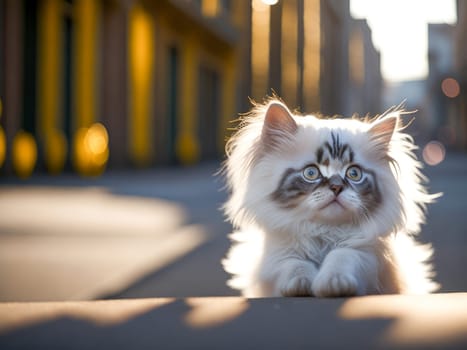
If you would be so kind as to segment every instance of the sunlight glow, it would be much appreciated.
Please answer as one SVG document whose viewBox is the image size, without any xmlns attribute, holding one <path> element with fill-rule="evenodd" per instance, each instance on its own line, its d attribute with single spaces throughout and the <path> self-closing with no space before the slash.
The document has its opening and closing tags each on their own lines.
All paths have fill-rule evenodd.
<svg viewBox="0 0 467 350">
<path fill-rule="evenodd" d="M 3 301 L 68 300 L 85 300 L 115 293 L 122 290 L 144 276 L 159 270 L 205 243 L 209 235 L 202 225 L 188 224 L 187 212 L 180 204 L 168 200 L 115 194 L 103 188 L 28 186 L 3 186 L 0 198 L 0 275 L 2 279 L 0 286 L 0 297 Z"/>
<path fill-rule="evenodd" d="M 186 303 L 192 308 L 185 318 L 186 323 L 192 327 L 197 328 L 204 328 L 218 326 L 238 317 L 248 309 L 249 305 L 247 300 L 241 297 L 233 297 L 227 298 L 187 298 Z"/>
<path fill-rule="evenodd" d="M 99 326 L 108 326 L 121 324 L 140 315 L 169 304 L 175 301 L 173 298 L 158 298 L 156 299 L 117 300 L 104 300 L 89 302 L 69 302 L 65 303 L 59 302 L 37 303 L 4 303 L 0 305 L 0 333 L 5 333 L 13 330 L 17 328 L 23 328 L 38 323 L 42 323 L 63 318 L 76 319 L 91 322 Z"/>
<path fill-rule="evenodd" d="M 351 0 L 351 13 L 354 18 L 366 18 L 372 30 L 372 36 L 375 46 L 381 53 L 382 74 L 385 79 L 393 81 L 409 80 L 426 78 L 428 71 L 428 23 L 448 23 L 452 24 L 457 22 L 455 0 L 383 0 L 379 1 L 365 0 Z"/>
<path fill-rule="evenodd" d="M 263 3 L 267 5 L 274 5 L 278 3 L 278 0 L 262 0 Z"/>
<path fill-rule="evenodd" d="M 433 294 L 429 295 L 371 296 L 349 299 L 344 303 L 339 311 L 341 317 L 348 320 L 369 320 L 382 319 L 391 321 L 382 336 L 384 341 L 391 345 L 405 345 L 416 344 L 417 348 L 429 347 L 442 344 L 446 341 L 451 341 L 465 337 L 465 325 L 467 321 L 467 304 L 464 295 L 440 295 Z"/>
</svg>

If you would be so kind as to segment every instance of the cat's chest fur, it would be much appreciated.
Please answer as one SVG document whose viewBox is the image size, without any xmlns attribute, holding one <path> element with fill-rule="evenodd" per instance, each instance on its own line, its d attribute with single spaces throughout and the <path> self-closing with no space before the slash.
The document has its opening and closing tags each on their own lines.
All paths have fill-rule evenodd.
<svg viewBox="0 0 467 350">
<path fill-rule="evenodd" d="M 280 260 L 292 257 L 299 259 L 307 260 L 312 262 L 319 266 L 330 251 L 338 247 L 343 247 L 351 245 L 351 240 L 358 235 L 349 228 L 345 229 L 341 228 L 322 225 L 310 225 L 305 229 L 301 230 L 269 234 L 266 234 L 265 241 L 265 252 L 268 252 L 269 257 L 263 257 L 267 260 L 271 259 L 276 260 Z"/>
</svg>

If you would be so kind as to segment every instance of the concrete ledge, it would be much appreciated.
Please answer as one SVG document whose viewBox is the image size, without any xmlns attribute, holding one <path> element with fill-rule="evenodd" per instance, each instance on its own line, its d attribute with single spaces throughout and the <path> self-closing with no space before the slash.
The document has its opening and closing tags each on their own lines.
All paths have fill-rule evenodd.
<svg viewBox="0 0 467 350">
<path fill-rule="evenodd" d="M 300 348 L 315 349 L 337 348 L 356 349 L 391 348 L 409 348 L 432 349 L 467 348 L 467 293 L 454 293 L 423 296 L 373 296 L 342 299 L 290 298 L 245 299 L 238 297 L 222 297 L 177 299 L 167 298 L 68 302 L 0 303 L 0 349 L 136 349 L 140 348 L 163 349 L 292 349 Z"/>
</svg>

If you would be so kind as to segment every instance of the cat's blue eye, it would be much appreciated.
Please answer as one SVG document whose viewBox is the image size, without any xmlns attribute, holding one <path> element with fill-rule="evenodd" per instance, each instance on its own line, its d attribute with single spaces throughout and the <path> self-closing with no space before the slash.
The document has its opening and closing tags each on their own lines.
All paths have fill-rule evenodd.
<svg viewBox="0 0 467 350">
<path fill-rule="evenodd" d="M 303 179 L 308 182 L 313 182 L 319 179 L 321 175 L 319 170 L 318 167 L 314 166 L 315 165 L 310 165 L 304 169 L 302 175 L 303 175 Z"/>
<path fill-rule="evenodd" d="M 351 166 L 346 170 L 346 177 L 350 180 L 354 182 L 358 182 L 362 179 L 363 175 L 361 168 L 355 165 Z"/>
</svg>

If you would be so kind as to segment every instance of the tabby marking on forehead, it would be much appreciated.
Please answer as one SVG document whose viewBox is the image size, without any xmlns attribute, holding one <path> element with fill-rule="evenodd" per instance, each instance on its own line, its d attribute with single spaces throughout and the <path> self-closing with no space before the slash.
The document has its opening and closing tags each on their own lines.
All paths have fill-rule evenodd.
<svg viewBox="0 0 467 350">
<path fill-rule="evenodd" d="M 331 158 L 335 160 L 339 160 L 345 163 L 352 163 L 354 159 L 354 153 L 350 146 L 347 143 L 343 144 L 340 142 L 340 138 L 338 133 L 331 132 L 332 144 L 326 141 L 323 146 L 319 147 L 316 153 L 317 162 L 320 164 L 328 165 Z"/>
</svg>

